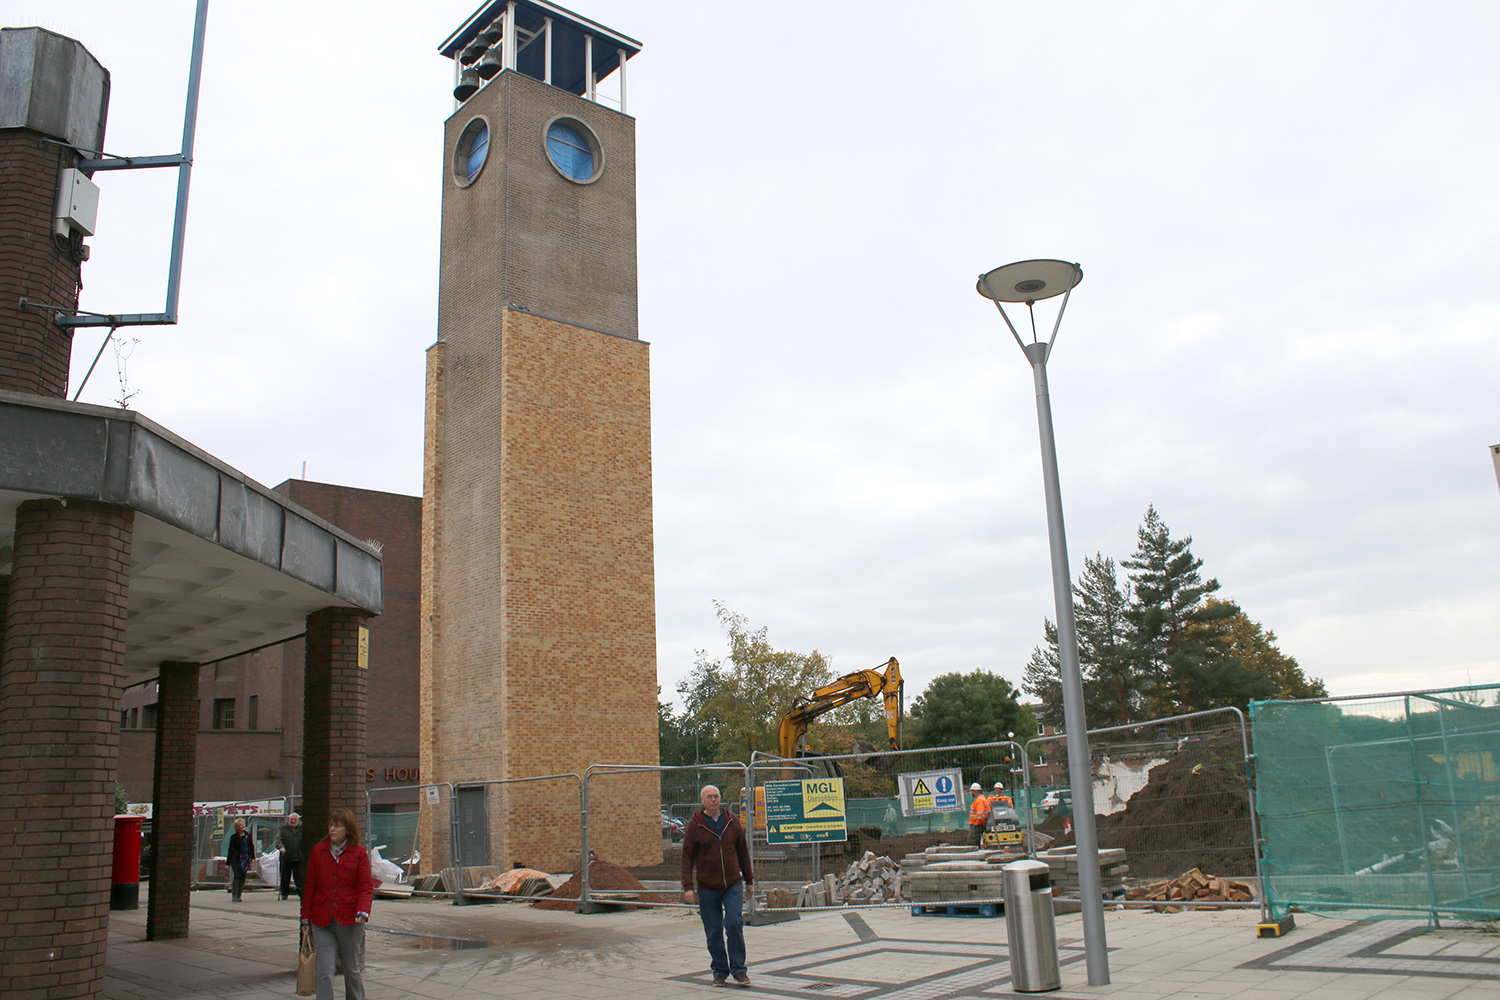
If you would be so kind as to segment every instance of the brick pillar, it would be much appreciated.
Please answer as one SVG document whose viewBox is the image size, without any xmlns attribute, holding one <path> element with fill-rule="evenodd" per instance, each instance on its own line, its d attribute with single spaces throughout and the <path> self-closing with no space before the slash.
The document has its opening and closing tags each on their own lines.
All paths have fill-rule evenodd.
<svg viewBox="0 0 1500 1000">
<path fill-rule="evenodd" d="M 77 308 L 81 266 L 67 240 L 54 241 L 52 226 L 60 168 L 73 166 L 75 154 L 60 145 L 41 143 L 42 135 L 28 129 L 0 128 L 0 389 L 61 398 L 67 395 L 72 332 L 57 326 L 52 319 L 55 309 L 18 308 L 19 297 L 72 312 Z"/>
<path fill-rule="evenodd" d="M 118 711 L 123 665 L 133 517 L 129 509 L 88 501 L 30 500 L 17 509 L 12 574 L 0 671 L 0 995 L 37 999 L 94 997 L 102 993 L 112 864 L 114 793 L 118 759 Z"/>
<path fill-rule="evenodd" d="M 162 663 L 159 670 L 153 808 L 153 849 L 149 864 L 150 880 L 146 940 L 163 940 L 188 936 L 194 854 L 194 789 L 199 709 L 199 667 L 192 663 Z"/>
<path fill-rule="evenodd" d="M 333 808 L 346 807 L 362 818 L 366 803 L 366 673 L 358 663 L 359 629 L 365 614 L 354 609 L 329 607 L 307 616 L 304 701 L 303 796 L 301 815 L 313 843 L 325 836 L 328 813 Z"/>
</svg>

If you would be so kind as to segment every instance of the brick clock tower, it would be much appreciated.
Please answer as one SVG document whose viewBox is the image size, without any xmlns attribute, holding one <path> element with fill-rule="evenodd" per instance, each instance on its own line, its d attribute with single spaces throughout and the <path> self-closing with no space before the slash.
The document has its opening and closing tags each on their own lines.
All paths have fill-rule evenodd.
<svg viewBox="0 0 1500 1000">
<path fill-rule="evenodd" d="M 481 7 L 439 49 L 455 63 L 457 109 L 445 124 L 438 340 L 428 352 L 424 478 L 420 767 L 423 783 L 440 783 L 442 801 L 423 807 L 424 868 L 514 863 L 558 871 L 578 862 L 579 785 L 571 778 L 505 784 L 506 779 L 579 773 L 595 763 L 656 765 L 658 758 L 648 344 L 638 337 L 634 120 L 624 112 L 624 68 L 641 43 L 546 2 L 498 0 Z M 590 850 L 620 865 L 656 864 L 662 860 L 657 775 L 650 773 L 595 778 L 590 787 Z M 596 82 L 617 73 L 619 101 L 605 102 Z M 447 783 L 455 787 L 451 833 L 459 858 L 451 857 Z"/>
</svg>

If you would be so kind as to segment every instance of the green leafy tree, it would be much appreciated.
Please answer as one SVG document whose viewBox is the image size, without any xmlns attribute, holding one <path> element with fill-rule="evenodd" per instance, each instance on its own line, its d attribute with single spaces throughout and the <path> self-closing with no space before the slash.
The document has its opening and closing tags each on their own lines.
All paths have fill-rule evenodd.
<svg viewBox="0 0 1500 1000">
<path fill-rule="evenodd" d="M 937 676 L 912 704 L 914 736 L 913 746 L 935 747 L 998 742 L 1013 738 L 1022 745 L 1037 734 L 1037 723 L 1031 712 L 1019 703 L 1017 689 L 1005 678 L 985 670 L 976 670 L 968 674 L 950 673 Z"/>
<path fill-rule="evenodd" d="M 712 742 L 694 717 L 685 713 L 680 715 L 675 712 L 671 703 L 661 701 L 658 689 L 660 763 L 665 766 L 688 765 L 714 759 Z"/>
<path fill-rule="evenodd" d="M 1243 704 L 1253 698 L 1272 698 L 1290 700 L 1325 697 L 1328 693 L 1322 679 L 1307 677 L 1295 659 L 1277 648 L 1275 632 L 1265 629 L 1232 603 L 1210 597 L 1205 600 L 1206 607 L 1216 610 L 1225 605 L 1234 607 L 1233 613 L 1217 619 L 1211 626 L 1195 626 L 1195 628 L 1212 628 L 1216 634 L 1213 648 L 1225 658 L 1254 672 L 1264 679 L 1253 685 L 1258 693 L 1246 692 L 1248 696 L 1242 700 L 1236 697 L 1232 703 Z"/>
<path fill-rule="evenodd" d="M 1218 706 L 1231 690 L 1238 690 L 1249 675 L 1218 648 L 1218 632 L 1211 627 L 1240 610 L 1233 602 L 1221 601 L 1209 606 L 1204 600 L 1221 587 L 1216 579 L 1204 580 L 1200 572 L 1203 562 L 1191 552 L 1191 535 L 1176 540 L 1151 504 L 1138 531 L 1137 550 L 1121 564 L 1132 571 L 1129 578 L 1134 597 L 1126 611 L 1137 672 L 1153 713 L 1158 716 Z"/>
<path fill-rule="evenodd" d="M 707 652 L 699 649 L 693 673 L 679 689 L 685 695 L 685 709 L 704 733 L 712 733 L 717 759 L 748 761 L 751 750 L 777 752 L 779 720 L 796 699 L 826 684 L 833 677 L 827 658 L 815 650 L 807 654 L 777 650 L 769 643 L 767 627 L 752 630 L 747 619 L 715 601 L 716 614 L 729 639 L 729 654 L 721 659 L 712 658 Z"/>
</svg>

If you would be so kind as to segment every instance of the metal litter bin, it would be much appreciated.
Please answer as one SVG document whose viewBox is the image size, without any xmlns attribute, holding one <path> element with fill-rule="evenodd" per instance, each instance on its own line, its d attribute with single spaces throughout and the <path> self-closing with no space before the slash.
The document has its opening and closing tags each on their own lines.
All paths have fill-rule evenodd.
<svg viewBox="0 0 1500 1000">
<path fill-rule="evenodd" d="M 1005 865 L 1002 871 L 1002 881 L 1013 989 L 1019 992 L 1044 992 L 1061 988 L 1060 971 L 1053 910 L 1049 866 L 1042 862 L 1026 860 Z"/>
</svg>

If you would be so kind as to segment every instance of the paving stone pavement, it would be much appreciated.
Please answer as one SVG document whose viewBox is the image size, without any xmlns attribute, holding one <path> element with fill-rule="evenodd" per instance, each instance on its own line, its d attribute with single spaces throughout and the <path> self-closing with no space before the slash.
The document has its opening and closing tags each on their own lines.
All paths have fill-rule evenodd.
<svg viewBox="0 0 1500 1000">
<path fill-rule="evenodd" d="M 1142 1000 L 1315 1000 L 1500 1000 L 1500 934 L 1479 924 L 1432 930 L 1420 922 L 1353 922 L 1297 915 L 1298 927 L 1280 940 L 1255 938 L 1255 910 L 1163 914 L 1135 910 L 1105 912 L 1111 984 L 1088 986 L 1079 916 L 1056 918 L 1063 986 L 1049 997 Z M 711 986 L 700 925 L 689 908 L 664 908 L 580 915 L 507 904 L 462 906 L 435 900 L 378 901 L 367 936 L 365 982 L 370 1000 L 525 997 L 529 1000 L 702 997 Z M 753 992 L 784 997 L 850 1000 L 954 1000 L 1026 996 L 1012 991 L 1004 918 L 913 916 L 905 908 L 810 913 L 795 921 L 746 928 Z M 181 941 L 145 942 L 145 909 L 112 913 L 105 997 L 112 999 L 294 996 L 297 929 L 296 900 L 277 901 L 274 893 L 249 892 L 238 906 L 224 892 L 194 893 L 190 935 Z"/>
</svg>

